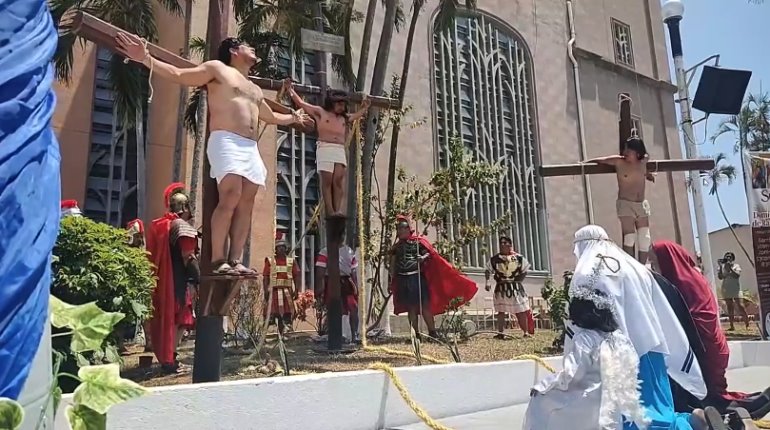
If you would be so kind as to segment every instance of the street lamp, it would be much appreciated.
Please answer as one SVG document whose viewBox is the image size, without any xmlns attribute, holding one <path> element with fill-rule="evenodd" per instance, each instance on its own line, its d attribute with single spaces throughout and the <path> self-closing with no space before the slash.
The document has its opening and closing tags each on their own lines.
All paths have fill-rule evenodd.
<svg viewBox="0 0 770 430">
<path fill-rule="evenodd" d="M 683 134 L 685 141 L 686 159 L 698 159 L 698 150 L 694 137 L 691 106 L 688 87 L 687 74 L 684 64 L 680 29 L 679 25 L 684 13 L 684 5 L 681 0 L 670 0 L 662 5 L 663 20 L 669 30 L 670 41 L 676 76 Z M 703 185 L 698 171 L 691 171 L 690 175 L 695 215 L 701 254 L 705 263 L 703 266 L 704 274 L 711 284 L 712 288 L 716 291 L 716 281 L 714 274 L 712 258 L 703 198 Z"/>
</svg>

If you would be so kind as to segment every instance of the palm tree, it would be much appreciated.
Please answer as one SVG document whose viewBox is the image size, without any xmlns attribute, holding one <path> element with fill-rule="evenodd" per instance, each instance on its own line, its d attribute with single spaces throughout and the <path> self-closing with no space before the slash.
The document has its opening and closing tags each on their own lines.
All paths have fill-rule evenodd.
<svg viewBox="0 0 770 430">
<path fill-rule="evenodd" d="M 145 163 L 145 143 L 143 126 L 146 80 L 143 69 L 133 64 L 125 64 L 120 56 L 114 55 L 110 60 L 109 75 L 114 95 L 115 111 L 118 123 L 124 131 L 130 128 L 135 130 L 137 150 L 137 214 L 139 218 L 146 218 L 145 203 L 146 184 L 144 179 Z M 66 14 L 77 11 L 86 12 L 146 39 L 151 42 L 156 42 L 159 37 L 154 12 L 154 2 L 149 0 L 50 0 L 49 5 L 52 16 L 57 26 Z M 57 80 L 66 83 L 70 83 L 74 56 L 73 48 L 78 39 L 85 44 L 85 40 L 67 31 L 61 31 L 54 61 Z M 178 16 L 182 16 L 183 10 L 178 0 L 160 0 L 156 3 L 166 10 Z M 111 190 L 107 198 L 111 200 Z M 113 146 L 117 143 L 113 138 Z"/>
<path fill-rule="evenodd" d="M 712 136 L 712 142 L 723 135 L 729 133 L 735 134 L 737 139 L 733 149 L 736 153 L 746 149 L 750 151 L 766 151 L 770 150 L 770 95 L 761 91 L 756 94 L 749 94 L 744 102 L 739 114 L 731 116 L 721 122 L 716 133 Z"/>
<path fill-rule="evenodd" d="M 736 177 L 736 169 L 734 166 L 724 163 L 726 156 L 724 153 L 719 153 L 714 159 L 715 163 L 715 167 L 709 171 L 702 172 L 701 177 L 710 185 L 709 194 L 715 196 L 720 210 L 723 217 L 735 239 L 747 258 L 751 265 L 755 268 L 755 264 L 751 256 L 739 238 L 732 224 L 729 220 L 722 204 L 719 192 L 719 187 L 723 184 L 731 185 L 734 181 Z"/>
</svg>

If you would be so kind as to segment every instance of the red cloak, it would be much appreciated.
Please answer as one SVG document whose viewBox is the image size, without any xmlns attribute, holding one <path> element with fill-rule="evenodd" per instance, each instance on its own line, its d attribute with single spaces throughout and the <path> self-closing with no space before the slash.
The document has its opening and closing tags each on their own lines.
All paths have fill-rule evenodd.
<svg viewBox="0 0 770 430">
<path fill-rule="evenodd" d="M 475 296 L 478 289 L 476 283 L 464 276 L 437 252 L 428 240 L 423 237 L 413 234 L 408 240 L 417 240 L 429 252 L 429 257 L 422 263 L 421 268 L 427 282 L 430 293 L 430 307 L 433 314 L 437 315 L 445 313 L 447 308 L 451 301 L 457 298 L 462 298 L 461 306 L 467 303 Z M 407 308 L 400 303 L 397 296 L 398 290 L 395 284 L 397 278 L 393 277 L 391 284 L 391 289 L 394 301 L 394 311 L 396 315 L 407 312 Z"/>
<path fill-rule="evenodd" d="M 693 321 L 704 346 L 704 360 L 699 361 L 709 396 L 721 398 L 727 401 L 741 400 L 751 396 L 747 393 L 727 391 L 727 382 L 725 374 L 729 359 L 729 349 L 720 321 L 720 312 L 713 293 L 707 280 L 697 268 L 696 264 L 686 250 L 679 245 L 669 241 L 659 241 L 654 244 L 652 249 L 658 262 L 660 273 L 677 288 L 689 309 Z"/>
<path fill-rule="evenodd" d="M 176 303 L 174 288 L 174 280 L 169 242 L 169 234 L 172 221 L 177 218 L 177 214 L 167 213 L 163 217 L 153 220 L 150 228 L 147 233 L 147 250 L 150 254 L 150 258 L 155 267 L 155 274 L 157 278 L 157 284 L 154 290 L 152 301 L 154 310 L 151 322 L 151 336 L 154 352 L 158 360 L 162 364 L 172 365 L 175 361 L 174 357 L 176 336 Z"/>
</svg>

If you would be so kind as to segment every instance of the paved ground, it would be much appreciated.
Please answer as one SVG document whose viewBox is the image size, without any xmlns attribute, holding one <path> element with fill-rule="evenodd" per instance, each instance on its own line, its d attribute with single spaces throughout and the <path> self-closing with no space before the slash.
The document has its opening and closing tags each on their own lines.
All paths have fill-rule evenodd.
<svg viewBox="0 0 770 430">
<path fill-rule="evenodd" d="M 527 404 L 514 406 L 442 419 L 441 423 L 455 430 L 514 430 L 522 427 Z M 770 386 L 770 367 L 750 367 L 727 371 L 729 388 L 733 390 L 750 392 L 761 391 Z M 429 428 L 421 423 L 413 425 L 399 427 L 389 430 L 425 430 Z"/>
</svg>

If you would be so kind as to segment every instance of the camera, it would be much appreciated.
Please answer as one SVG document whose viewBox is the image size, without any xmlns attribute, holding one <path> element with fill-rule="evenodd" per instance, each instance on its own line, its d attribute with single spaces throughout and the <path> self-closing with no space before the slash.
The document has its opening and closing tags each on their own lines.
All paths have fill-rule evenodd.
<svg viewBox="0 0 770 430">
<path fill-rule="evenodd" d="M 723 259 L 719 259 L 717 260 L 718 264 L 720 264 L 721 265 L 725 263 L 725 260 Z"/>
</svg>

